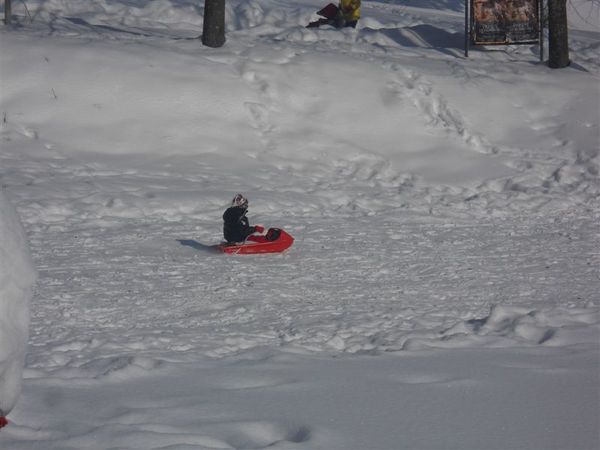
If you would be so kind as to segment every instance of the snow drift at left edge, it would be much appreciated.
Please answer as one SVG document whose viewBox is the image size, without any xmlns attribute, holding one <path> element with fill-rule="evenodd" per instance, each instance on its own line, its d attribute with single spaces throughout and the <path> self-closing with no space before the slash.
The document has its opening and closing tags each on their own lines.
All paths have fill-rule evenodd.
<svg viewBox="0 0 600 450">
<path fill-rule="evenodd" d="M 20 391 L 29 331 L 30 301 L 32 297 L 37 274 L 32 261 L 26 236 L 17 212 L 12 206 L 4 194 L 0 190 L 0 418 L 10 412 L 16 404 Z"/>
</svg>

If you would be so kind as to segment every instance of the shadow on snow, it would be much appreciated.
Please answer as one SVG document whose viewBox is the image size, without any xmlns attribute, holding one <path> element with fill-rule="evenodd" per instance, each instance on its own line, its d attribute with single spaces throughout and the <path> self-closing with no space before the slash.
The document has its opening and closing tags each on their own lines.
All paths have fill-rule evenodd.
<svg viewBox="0 0 600 450">
<path fill-rule="evenodd" d="M 176 239 L 181 245 L 193 248 L 193 249 L 202 251 L 208 253 L 217 253 L 217 249 L 215 245 L 207 245 L 191 239 Z"/>
</svg>

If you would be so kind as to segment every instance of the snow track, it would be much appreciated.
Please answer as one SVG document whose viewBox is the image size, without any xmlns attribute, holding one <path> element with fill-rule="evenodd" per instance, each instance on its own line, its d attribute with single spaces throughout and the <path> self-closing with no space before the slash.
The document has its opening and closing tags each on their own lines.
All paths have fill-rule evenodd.
<svg viewBox="0 0 600 450">
<path fill-rule="evenodd" d="M 44 281 L 35 310 L 29 366 L 79 377 L 97 376 L 98 365 L 110 364 L 101 375 L 122 364 L 121 358 L 145 357 L 180 361 L 195 360 L 201 355 L 220 358 L 263 347 L 273 347 L 296 352 L 323 352 L 376 353 L 407 348 L 461 346 L 562 345 L 584 330 L 576 341 L 593 342 L 593 335 L 586 336 L 586 325 L 599 322 L 593 306 L 597 295 L 593 282 L 597 268 L 597 238 L 592 222 L 563 220 L 541 223 L 501 221 L 475 225 L 433 224 L 426 220 L 400 218 L 379 225 L 377 234 L 368 231 L 371 219 L 354 219 L 350 225 L 333 227 L 335 220 L 321 220 L 306 227 L 291 226 L 291 231 L 299 238 L 295 249 L 286 255 L 275 257 L 226 258 L 207 249 L 214 241 L 189 236 L 194 223 L 188 221 L 172 224 L 123 220 L 106 229 L 45 233 L 52 241 L 64 243 L 58 248 L 47 247 L 33 238 L 40 275 Z M 324 254 L 336 254 L 334 268 Z M 568 272 L 568 283 L 555 283 Z M 51 337 L 47 333 L 47 323 L 54 323 Z M 343 241 L 336 237 L 338 232 L 346 236 Z M 501 313 L 509 323 L 496 318 Z M 122 355 L 110 363 L 113 354 Z"/>
</svg>

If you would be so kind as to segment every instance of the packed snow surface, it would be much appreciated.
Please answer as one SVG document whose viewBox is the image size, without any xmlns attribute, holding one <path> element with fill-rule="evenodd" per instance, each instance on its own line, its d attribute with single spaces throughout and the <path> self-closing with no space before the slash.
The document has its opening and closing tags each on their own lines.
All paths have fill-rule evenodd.
<svg viewBox="0 0 600 450">
<path fill-rule="evenodd" d="M 15 26 L 0 29 L 1 134 L 0 183 L 23 223 L 39 279 L 31 305 L 31 326 L 22 393 L 0 435 L 1 450 L 32 449 L 463 449 L 598 449 L 600 304 L 599 252 L 600 36 L 597 0 L 569 2 L 571 67 L 555 71 L 540 63 L 537 45 L 476 48 L 463 57 L 464 2 L 449 0 L 364 1 L 358 29 L 304 28 L 324 4 L 316 1 L 232 0 L 227 2 L 227 44 L 218 50 L 201 46 L 203 5 L 191 0 L 33 0 L 13 5 Z M 250 223 L 283 228 L 296 238 L 293 247 L 283 255 L 225 256 L 211 250 L 222 238 L 222 214 L 237 191 L 250 198 Z M 13 259 L 27 244 L 12 246 L 2 243 Z M 31 271 L 24 268 L 15 283 L 31 283 Z M 1 333 L 13 326 L 0 317 Z"/>
</svg>

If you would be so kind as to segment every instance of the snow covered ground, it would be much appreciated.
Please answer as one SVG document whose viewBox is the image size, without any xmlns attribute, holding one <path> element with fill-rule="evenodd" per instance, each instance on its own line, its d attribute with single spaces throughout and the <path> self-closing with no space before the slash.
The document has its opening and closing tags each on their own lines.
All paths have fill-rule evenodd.
<svg viewBox="0 0 600 450">
<path fill-rule="evenodd" d="M 29 303 L 32 297 L 35 283 L 35 272 L 29 251 L 26 234 L 15 209 L 0 191 L 0 322 L 0 428 L 6 425 L 6 416 L 14 407 L 20 394 L 23 370 L 27 351 L 30 307 Z"/>
<path fill-rule="evenodd" d="M 600 282 L 599 265 L 600 29 L 597 1 L 570 2 L 572 67 L 554 71 L 539 63 L 536 46 L 472 49 L 469 59 L 463 58 L 463 5 L 455 0 L 365 2 L 357 30 L 305 29 L 322 1 L 234 0 L 227 2 L 227 44 L 219 49 L 204 48 L 197 38 L 202 28 L 202 8 L 192 0 L 40 0 L 14 4 L 16 28 L 0 30 L 1 185 L 5 196 L 17 207 L 40 278 L 31 305 L 30 340 L 21 396 L 0 436 L 1 449 L 210 449 L 233 448 L 326 449 L 599 449 Z M 209 246 L 221 241 L 222 213 L 237 191 L 250 198 L 250 222 L 286 228 L 297 240 L 284 255 L 232 257 L 211 253 Z"/>
</svg>

